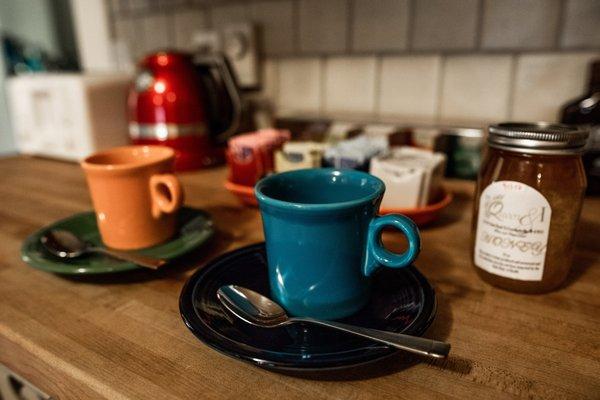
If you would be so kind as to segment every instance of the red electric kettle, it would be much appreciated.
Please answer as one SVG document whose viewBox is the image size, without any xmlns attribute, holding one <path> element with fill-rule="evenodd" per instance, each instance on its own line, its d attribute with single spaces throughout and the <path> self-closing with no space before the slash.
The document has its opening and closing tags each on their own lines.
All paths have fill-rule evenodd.
<svg viewBox="0 0 600 400">
<path fill-rule="evenodd" d="M 128 100 L 130 137 L 134 144 L 158 144 L 172 147 L 176 152 L 175 169 L 180 171 L 200 168 L 220 163 L 224 160 L 224 144 L 229 137 L 236 132 L 239 125 L 241 110 L 240 96 L 235 79 L 228 62 L 223 55 L 208 55 L 196 56 L 186 53 L 169 51 L 148 55 L 139 64 L 134 83 L 131 87 Z"/>
</svg>

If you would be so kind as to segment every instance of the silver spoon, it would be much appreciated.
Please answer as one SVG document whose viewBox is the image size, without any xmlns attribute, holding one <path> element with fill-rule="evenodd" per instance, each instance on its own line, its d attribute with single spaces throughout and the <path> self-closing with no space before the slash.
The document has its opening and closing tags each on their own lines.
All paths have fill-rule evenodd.
<svg viewBox="0 0 600 400">
<path fill-rule="evenodd" d="M 349 325 L 333 321 L 320 320 L 309 318 L 290 318 L 282 307 L 268 298 L 249 289 L 234 285 L 227 285 L 218 289 L 217 297 L 226 309 L 242 320 L 253 325 L 268 328 L 273 328 L 299 322 L 311 323 L 339 330 L 356 335 L 400 349 L 410 352 L 435 358 L 445 358 L 450 350 L 450 344 L 443 342 L 425 338 Z"/>
<path fill-rule="evenodd" d="M 94 246 L 81 239 L 71 232 L 64 230 L 55 229 L 48 231 L 41 237 L 40 241 L 47 251 L 58 257 L 67 259 L 76 258 L 88 253 L 100 253 L 117 259 L 131 262 L 144 267 L 156 270 L 167 262 L 164 260 L 123 251 L 113 250 L 101 247 Z"/>
</svg>

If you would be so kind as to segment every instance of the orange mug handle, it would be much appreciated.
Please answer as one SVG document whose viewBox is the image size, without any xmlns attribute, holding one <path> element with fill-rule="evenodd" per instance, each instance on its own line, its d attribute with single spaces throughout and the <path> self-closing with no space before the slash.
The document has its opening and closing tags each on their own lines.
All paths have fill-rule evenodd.
<svg viewBox="0 0 600 400">
<path fill-rule="evenodd" d="M 159 175 L 153 175 L 150 179 L 150 189 L 152 201 L 152 213 L 154 218 L 158 219 L 164 214 L 171 214 L 178 210 L 183 205 L 183 189 L 178 179 L 172 174 L 161 174 Z"/>
</svg>

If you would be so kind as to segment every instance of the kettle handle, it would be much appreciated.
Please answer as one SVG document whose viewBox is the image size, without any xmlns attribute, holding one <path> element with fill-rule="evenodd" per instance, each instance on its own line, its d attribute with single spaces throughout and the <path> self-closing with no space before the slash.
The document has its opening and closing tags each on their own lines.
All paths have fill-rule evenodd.
<svg viewBox="0 0 600 400">
<path fill-rule="evenodd" d="M 240 125 L 241 113 L 241 100 L 238 88 L 234 74 L 229 62 L 223 54 L 218 53 L 216 54 L 208 54 L 196 55 L 194 58 L 194 63 L 208 66 L 217 69 L 223 80 L 228 95 L 231 101 L 232 107 L 232 117 L 229 126 L 215 137 L 217 142 L 222 143 L 224 142 L 236 132 Z"/>
</svg>

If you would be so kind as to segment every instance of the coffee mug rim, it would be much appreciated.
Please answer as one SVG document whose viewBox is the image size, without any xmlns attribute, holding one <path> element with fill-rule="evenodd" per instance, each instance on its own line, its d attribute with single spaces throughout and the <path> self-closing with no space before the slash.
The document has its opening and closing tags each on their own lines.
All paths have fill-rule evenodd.
<svg viewBox="0 0 600 400">
<path fill-rule="evenodd" d="M 324 168 L 307 168 L 274 174 L 261 179 L 255 186 L 254 193 L 260 204 L 263 204 L 281 209 L 291 210 L 308 211 L 342 209 L 355 207 L 372 201 L 382 196 L 385 190 L 385 184 L 382 180 L 375 176 L 365 172 L 348 169 Z M 268 196 L 262 192 L 263 188 L 272 181 L 278 179 L 282 176 L 297 175 L 309 173 L 318 173 L 326 175 L 336 172 L 340 174 L 361 176 L 374 182 L 379 186 L 371 193 L 357 199 L 340 202 L 330 203 L 302 203 L 279 200 Z"/>
<path fill-rule="evenodd" d="M 124 171 L 157 164 L 173 158 L 175 157 L 175 151 L 170 147 L 158 145 L 129 145 L 125 146 L 114 147 L 91 154 L 84 158 L 81 162 L 82 167 L 87 170 L 104 171 Z M 163 152 L 162 156 L 158 154 L 157 158 L 146 160 L 140 160 L 135 162 L 123 164 L 100 164 L 91 162 L 92 158 L 100 156 L 109 155 L 115 152 L 128 149 L 151 149 L 151 151 L 159 151 Z"/>
</svg>

